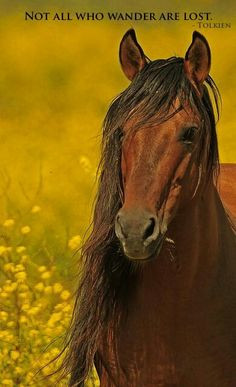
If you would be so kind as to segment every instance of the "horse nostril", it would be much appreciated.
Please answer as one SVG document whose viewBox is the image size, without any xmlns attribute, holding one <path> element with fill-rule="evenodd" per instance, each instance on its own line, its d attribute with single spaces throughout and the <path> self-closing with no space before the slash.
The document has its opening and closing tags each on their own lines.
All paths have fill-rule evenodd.
<svg viewBox="0 0 236 387">
<path fill-rule="evenodd" d="M 156 222 L 155 219 L 155 218 L 150 218 L 150 221 L 144 233 L 143 238 L 145 240 L 152 235 L 153 235 L 155 227 Z"/>
<path fill-rule="evenodd" d="M 158 221 L 155 215 L 151 213 L 143 211 L 136 211 L 120 210 L 116 217 L 115 224 L 115 230 L 116 236 L 120 239 L 123 244 L 138 243 L 142 245 L 146 246 L 156 239 L 159 231 L 158 228 Z"/>
<path fill-rule="evenodd" d="M 118 229 L 116 229 L 118 235 L 117 236 L 123 239 L 123 238 L 127 238 L 127 234 L 124 230 L 124 225 L 122 223 L 122 217 L 118 214 L 116 218 L 116 224 L 118 225 Z"/>
</svg>

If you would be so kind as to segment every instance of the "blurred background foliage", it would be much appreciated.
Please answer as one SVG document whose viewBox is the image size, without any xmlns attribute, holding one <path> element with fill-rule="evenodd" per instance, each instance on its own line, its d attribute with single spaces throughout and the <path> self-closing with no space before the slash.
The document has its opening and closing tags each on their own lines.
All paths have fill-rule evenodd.
<svg viewBox="0 0 236 387">
<path fill-rule="evenodd" d="M 76 281 L 75 270 L 79 256 L 76 252 L 91 218 L 91 209 L 96 188 L 95 175 L 98 162 L 102 120 L 112 99 L 128 85 L 118 63 L 118 47 L 123 34 L 131 27 L 135 28 L 139 41 L 148 57 L 152 59 L 177 55 L 183 57 L 191 41 L 192 32 L 195 28 L 205 35 L 210 44 L 212 52 L 212 67 L 211 74 L 221 91 L 223 106 L 218 128 L 221 162 L 236 162 L 235 107 L 235 1 L 224 2 L 211 0 L 189 1 L 187 7 L 181 1 L 149 1 L 133 0 L 126 4 L 122 1 L 90 1 L 82 2 L 78 0 L 58 1 L 50 0 L 20 1 L 1 1 L 0 10 L 0 176 L 0 221 L 1 227 L 0 260 L 1 311 L 1 330 L 5 332 L 0 338 L 0 345 L 2 357 L 0 384 L 14 386 L 30 386 L 33 369 L 57 353 L 58 345 L 54 343 L 43 356 L 43 350 L 55 336 L 62 334 L 69 321 L 71 300 Z M 193 11 L 212 12 L 213 22 L 227 22 L 232 24 L 232 29 L 198 29 L 196 22 L 172 21 L 168 22 L 94 21 L 24 21 L 24 13 L 31 10 L 57 12 L 105 12 L 109 11 L 138 12 L 173 12 Z M 58 332 L 53 328 L 59 321 L 63 321 Z M 33 385 L 48 385 L 33 381 Z M 39 355 L 43 362 L 36 362 Z"/>
</svg>

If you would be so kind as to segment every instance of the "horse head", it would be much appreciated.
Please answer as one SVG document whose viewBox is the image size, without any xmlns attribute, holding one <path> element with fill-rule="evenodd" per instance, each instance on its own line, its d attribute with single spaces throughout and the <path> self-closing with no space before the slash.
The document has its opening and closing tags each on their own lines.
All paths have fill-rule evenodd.
<svg viewBox="0 0 236 387">
<path fill-rule="evenodd" d="M 115 232 L 122 245 L 125 255 L 131 259 L 145 261 L 157 256 L 167 236 L 168 226 L 178 211 L 186 207 L 207 180 L 218 157 L 215 129 L 214 115 L 208 92 L 204 82 L 212 83 L 209 74 L 211 59 L 210 48 L 205 38 L 199 32 L 194 32 L 192 42 L 187 51 L 184 59 L 173 57 L 166 60 L 160 60 L 150 61 L 137 41 L 134 30 L 129 30 L 124 36 L 120 45 L 120 61 L 123 71 L 131 82 L 128 88 L 121 97 L 120 102 L 126 106 L 126 114 L 121 126 L 121 155 L 120 162 L 123 197 L 122 206 L 118 212 L 115 221 Z"/>
</svg>

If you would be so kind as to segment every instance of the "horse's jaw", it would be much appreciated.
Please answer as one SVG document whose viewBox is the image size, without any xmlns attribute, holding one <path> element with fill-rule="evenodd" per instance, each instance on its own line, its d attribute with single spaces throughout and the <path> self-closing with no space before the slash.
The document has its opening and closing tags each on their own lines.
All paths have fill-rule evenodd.
<svg viewBox="0 0 236 387">
<path fill-rule="evenodd" d="M 156 259 L 159 255 L 161 251 L 166 237 L 165 234 L 159 234 L 156 240 L 155 240 L 149 245 L 145 248 L 140 251 L 136 251 L 128 250 L 125 245 L 124 243 L 123 247 L 124 253 L 127 258 L 131 261 L 133 261 L 137 263 L 144 263 L 152 261 Z"/>
</svg>

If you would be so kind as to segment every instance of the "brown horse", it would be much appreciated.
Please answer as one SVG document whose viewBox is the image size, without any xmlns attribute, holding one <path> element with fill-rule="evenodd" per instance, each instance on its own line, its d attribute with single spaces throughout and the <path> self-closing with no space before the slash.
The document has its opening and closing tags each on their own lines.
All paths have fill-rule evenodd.
<svg viewBox="0 0 236 387">
<path fill-rule="evenodd" d="M 82 386 L 94 360 L 102 386 L 133 387 L 166 386 L 193 387 L 236 387 L 236 254 L 235 231 L 232 219 L 223 204 L 217 189 L 217 180 L 219 169 L 218 152 L 214 112 L 208 90 L 213 94 L 218 112 L 217 96 L 219 91 L 209 74 L 211 59 L 209 44 L 201 34 L 194 32 L 193 39 L 184 59 L 173 57 L 166 60 L 149 61 L 137 41 L 134 30 L 129 30 L 122 39 L 120 47 L 120 60 L 124 73 L 133 82 L 112 104 L 105 119 L 104 126 L 101 172 L 91 235 L 83 248 L 85 263 L 83 275 L 78 291 L 68 343 L 68 352 L 63 367 L 71 375 L 70 386 Z M 231 179 L 236 179 L 236 167 L 224 164 L 218 184 L 231 213 L 235 211 L 234 188 Z"/>
</svg>

